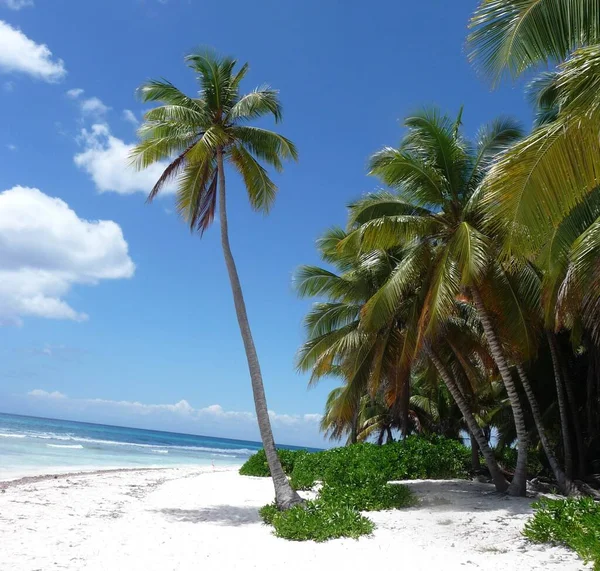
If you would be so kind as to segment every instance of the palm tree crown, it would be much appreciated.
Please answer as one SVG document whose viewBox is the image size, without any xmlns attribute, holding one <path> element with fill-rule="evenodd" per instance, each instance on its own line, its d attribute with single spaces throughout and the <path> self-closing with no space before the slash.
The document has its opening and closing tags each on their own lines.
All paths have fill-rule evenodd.
<svg viewBox="0 0 600 571">
<path fill-rule="evenodd" d="M 196 73 L 200 88 L 197 98 L 189 97 L 167 80 L 151 80 L 142 85 L 138 91 L 143 103 L 158 102 L 163 104 L 146 113 L 139 132 L 140 142 L 131 153 L 137 167 L 141 169 L 159 161 L 168 160 L 169 164 L 149 194 L 148 201 L 153 200 L 167 182 L 177 179 L 177 209 L 192 230 L 196 229 L 202 234 L 211 224 L 215 215 L 217 199 L 217 150 L 221 148 L 225 157 L 242 176 L 251 206 L 257 211 L 268 212 L 278 190 L 260 161 L 280 171 L 284 160 L 297 158 L 297 150 L 291 141 L 275 132 L 246 124 L 252 120 L 271 114 L 277 123 L 283 117 L 277 91 L 264 85 L 244 95 L 239 92 L 240 83 L 250 69 L 246 63 L 235 72 L 236 60 L 229 58 L 219 58 L 210 53 L 194 53 L 185 59 Z"/>
</svg>

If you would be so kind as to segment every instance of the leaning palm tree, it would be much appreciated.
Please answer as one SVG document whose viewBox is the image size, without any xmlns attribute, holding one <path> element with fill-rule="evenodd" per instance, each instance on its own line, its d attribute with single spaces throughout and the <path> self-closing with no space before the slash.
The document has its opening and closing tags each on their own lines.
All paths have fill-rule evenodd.
<svg viewBox="0 0 600 571">
<path fill-rule="evenodd" d="M 167 160 L 169 164 L 150 192 L 147 201 L 152 201 L 168 182 L 176 179 L 178 186 L 176 198 L 178 212 L 191 229 L 202 234 L 212 224 L 218 206 L 222 246 L 232 290 L 236 313 L 247 358 L 260 434 L 275 487 L 276 503 L 280 509 L 286 509 L 302 501 L 287 481 L 276 451 L 268 412 L 260 366 L 250 327 L 240 281 L 230 246 L 226 205 L 225 161 L 237 171 L 243 179 L 251 206 L 257 211 L 268 212 L 276 196 L 277 188 L 260 161 L 281 171 L 283 159 L 297 159 L 297 150 L 291 141 L 272 131 L 248 125 L 249 121 L 271 114 L 277 122 L 281 120 L 282 111 L 277 92 L 269 87 L 260 87 L 242 96 L 239 87 L 248 70 L 247 63 L 236 70 L 236 60 L 207 53 L 190 54 L 186 60 L 197 75 L 200 88 L 197 97 L 189 97 L 165 79 L 148 81 L 138 89 L 144 103 L 163 103 L 147 113 L 139 130 L 140 141 L 131 154 L 140 170 L 156 162 Z"/>
</svg>

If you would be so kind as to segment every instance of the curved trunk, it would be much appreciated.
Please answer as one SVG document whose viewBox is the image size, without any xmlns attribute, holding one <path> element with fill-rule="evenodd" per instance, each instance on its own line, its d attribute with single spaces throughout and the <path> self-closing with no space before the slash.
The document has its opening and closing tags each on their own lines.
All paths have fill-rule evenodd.
<svg viewBox="0 0 600 571">
<path fill-rule="evenodd" d="M 517 444 L 518 454 L 514 477 L 509 488 L 509 495 L 525 496 L 526 492 L 527 468 L 527 454 L 528 438 L 523 411 L 515 384 L 501 345 L 477 287 L 471 287 L 471 292 L 476 310 L 481 321 L 487 340 L 491 355 L 499 371 L 508 395 L 514 419 L 517 436 Z"/>
<path fill-rule="evenodd" d="M 547 434 L 543 425 L 542 417 L 537 400 L 525 371 L 522 365 L 518 365 L 517 370 L 527 396 L 541 443 L 558 484 L 561 491 L 564 495 L 571 495 L 575 490 L 573 483 L 566 475 L 560 466 L 549 441 L 548 442 Z"/>
<path fill-rule="evenodd" d="M 291 487 L 283 469 L 277 453 L 272 432 L 258 357 L 251 332 L 241 285 L 229 242 L 227 216 L 226 209 L 225 178 L 222 149 L 218 149 L 217 154 L 217 164 L 219 180 L 219 208 L 222 246 L 232 291 L 237 318 L 246 354 L 250 375 L 255 406 L 261 438 L 275 489 L 276 503 L 280 509 L 286 509 L 302 501 L 300 497 Z"/>
<path fill-rule="evenodd" d="M 561 429 L 563 444 L 563 448 L 565 467 L 567 478 L 571 479 L 573 470 L 572 455 L 569 428 L 568 415 L 561 381 L 560 364 L 558 354 L 558 350 L 555 336 L 552 332 L 546 331 L 547 338 L 550 349 L 554 373 L 561 425 Z"/>
<path fill-rule="evenodd" d="M 494 484 L 498 491 L 503 492 L 509 488 L 508 483 L 502 473 L 482 431 L 474 417 L 468 404 L 450 373 L 434 351 L 429 346 L 426 350 L 428 355 L 458 406 L 466 422 L 470 432 L 476 440 L 483 455 Z"/>
</svg>

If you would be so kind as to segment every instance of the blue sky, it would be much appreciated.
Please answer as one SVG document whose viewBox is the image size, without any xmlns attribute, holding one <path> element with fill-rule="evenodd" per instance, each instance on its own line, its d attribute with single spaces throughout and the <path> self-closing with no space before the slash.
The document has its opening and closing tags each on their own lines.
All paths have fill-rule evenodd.
<svg viewBox="0 0 600 571">
<path fill-rule="evenodd" d="M 154 173 L 136 174 L 125 168 L 123 157 L 135 139 L 135 127 L 145 108 L 134 97 L 135 88 L 147 78 L 165 77 L 189 93 L 195 90 L 194 76 L 182 60 L 195 46 L 209 46 L 251 64 L 246 90 L 266 82 L 280 90 L 285 119 L 278 129 L 298 145 L 301 160 L 277 176 L 281 194 L 267 219 L 250 211 L 239 180 L 229 177 L 230 236 L 245 291 L 277 439 L 292 444 L 321 444 L 316 423 L 333 380 L 307 391 L 307 378 L 294 371 L 294 355 L 303 338 L 302 319 L 310 302 L 297 299 L 290 284 L 294 269 L 302 263 L 318 263 L 314 242 L 328 226 L 345 223 L 345 204 L 378 185 L 364 173 L 367 157 L 382 146 L 397 144 L 401 135 L 399 119 L 424 105 L 434 104 L 454 115 L 464 103 L 464 125 L 468 135 L 497 115 L 513 115 L 529 125 L 531 114 L 520 83 L 492 92 L 468 64 L 464 49 L 467 23 L 476 1 L 425 0 L 418 3 L 391 1 L 232 1 L 224 5 L 193 0 L 105 0 L 100 3 L 59 0 L 0 0 L 0 410 L 255 439 L 254 423 L 242 414 L 253 410 L 249 379 L 215 225 L 200 241 L 173 214 L 172 196 L 165 196 L 150 206 L 143 204 Z"/>
</svg>

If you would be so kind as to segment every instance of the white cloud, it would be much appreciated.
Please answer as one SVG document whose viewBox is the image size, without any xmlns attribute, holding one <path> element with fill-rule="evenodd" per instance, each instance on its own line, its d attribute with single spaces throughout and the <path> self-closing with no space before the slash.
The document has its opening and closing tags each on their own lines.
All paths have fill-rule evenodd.
<svg viewBox="0 0 600 571">
<path fill-rule="evenodd" d="M 35 389 L 28 392 L 27 394 L 30 396 L 41 398 L 59 399 L 63 399 L 68 398 L 64 394 L 57 391 L 50 392 L 40 389 Z"/>
<path fill-rule="evenodd" d="M 119 401 L 99 398 L 85 399 L 70 398 L 57 391 L 51 392 L 40 389 L 36 389 L 27 393 L 39 402 L 45 401 L 48 406 L 56 405 L 50 412 L 54 414 L 68 414 L 84 415 L 87 420 L 103 422 L 107 419 L 127 425 L 141 425 L 150 428 L 176 429 L 205 434 L 215 433 L 228 434 L 233 438 L 252 439 L 258 440 L 259 436 L 255 414 L 250 412 L 225 410 L 220 404 L 214 404 L 196 410 L 188 401 L 183 399 L 174 404 L 146 404 L 136 401 Z M 269 411 L 274 432 L 285 442 L 293 440 L 319 445 L 322 441 L 318 431 L 318 424 L 321 418 L 321 414 L 287 415 Z"/>
<path fill-rule="evenodd" d="M 135 115 L 131 110 L 127 109 L 126 108 L 123 112 L 123 119 L 128 122 L 135 126 L 139 125 L 139 121 Z"/>
<path fill-rule="evenodd" d="M 106 279 L 130 278 L 133 274 L 135 267 L 128 254 L 128 247 L 119 225 L 112 221 L 88 221 L 79 217 L 63 200 L 48 196 L 37 189 L 18 186 L 0 193 L 0 301 L 0 323 L 21 324 L 21 317 L 32 316 L 56 319 L 85 320 L 88 315 L 75 310 L 63 299 L 75 284 L 95 285 Z"/>
<path fill-rule="evenodd" d="M 76 99 L 81 96 L 84 92 L 84 90 L 80 88 L 72 88 L 74 89 L 69 89 L 66 93 L 67 96 L 72 99 Z"/>
<path fill-rule="evenodd" d="M 75 164 L 89 174 L 95 184 L 96 188 L 101 192 L 116 192 L 120 194 L 131 194 L 136 192 L 149 193 L 167 166 L 166 162 L 157 163 L 141 171 L 136 171 L 131 164 L 130 154 L 134 146 L 112 135 L 107 124 L 94 124 L 90 130 L 82 129 L 79 141 L 83 144 L 84 150 L 74 156 Z M 175 186 L 172 182 L 164 186 L 164 193 L 171 193 L 175 191 Z"/>
<path fill-rule="evenodd" d="M 33 6 L 34 4 L 33 0 L 0 0 L 0 4 L 4 5 L 8 8 L 17 11 L 23 8 Z"/>
<path fill-rule="evenodd" d="M 98 97 L 90 97 L 92 98 L 84 99 L 81 103 L 81 110 L 84 115 L 89 116 L 93 116 L 100 117 L 107 113 L 110 108 L 103 103 Z"/>
<path fill-rule="evenodd" d="M 7 144 L 7 148 L 12 151 L 16 151 L 17 150 L 17 146 L 13 144 Z"/>
<path fill-rule="evenodd" d="M 61 80 L 67 74 L 62 60 L 53 58 L 52 53 L 46 45 L 36 43 L 25 35 L 20 29 L 11 27 L 8 23 L 0 20 L 0 72 L 12 73 L 11 72 L 23 73 L 48 82 L 55 82 Z"/>
</svg>

